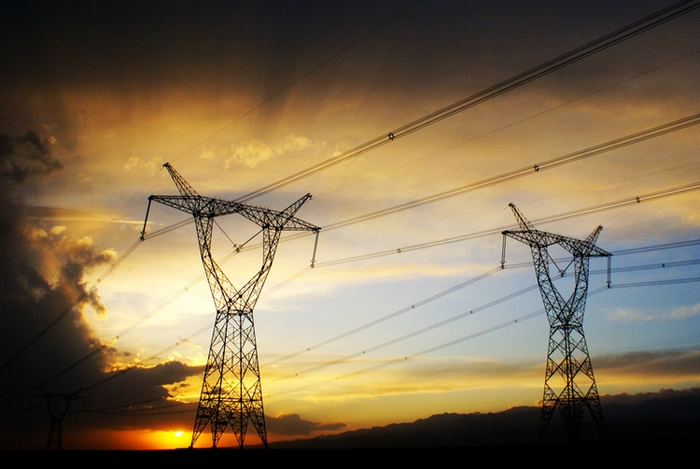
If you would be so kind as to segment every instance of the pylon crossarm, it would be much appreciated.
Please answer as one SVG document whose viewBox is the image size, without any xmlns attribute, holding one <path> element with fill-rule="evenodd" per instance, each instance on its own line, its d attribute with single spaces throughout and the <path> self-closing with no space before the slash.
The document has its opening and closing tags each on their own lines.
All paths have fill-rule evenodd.
<svg viewBox="0 0 700 469">
<path fill-rule="evenodd" d="M 533 246 L 538 246 L 544 248 L 548 246 L 556 244 L 560 242 L 560 236 L 533 229 L 531 230 L 507 230 L 502 232 L 502 234 L 528 245 Z"/>
<path fill-rule="evenodd" d="M 205 198 L 198 196 L 193 197 L 185 196 L 157 195 L 151 195 L 148 201 L 156 202 L 189 214 L 195 216 L 204 212 L 208 203 L 209 203 L 211 199 Z"/>
<path fill-rule="evenodd" d="M 268 227 L 281 231 L 307 231 L 318 232 L 322 228 L 297 218 L 278 211 L 262 208 L 200 196 L 192 197 L 153 195 L 149 197 L 149 201 L 156 202 L 192 215 L 196 218 L 201 217 L 212 218 L 237 213 L 263 228 Z"/>
<path fill-rule="evenodd" d="M 274 210 L 236 202 L 219 199 L 212 199 L 210 216 L 215 217 L 238 213 L 259 226 L 264 226 L 269 224 L 279 212 Z"/>
<path fill-rule="evenodd" d="M 526 230 L 506 230 L 502 232 L 503 235 L 514 239 L 528 245 L 543 248 L 557 244 L 567 251 L 575 257 L 610 257 L 612 254 L 596 246 L 595 241 L 602 227 L 600 226 L 585 240 L 580 240 L 573 238 L 543 231 L 537 230 L 532 227 Z"/>
<path fill-rule="evenodd" d="M 320 231 L 319 227 L 304 221 L 294 216 L 304 203 L 311 198 L 311 194 L 307 194 L 281 212 L 279 211 L 248 205 L 237 212 L 259 226 L 266 228 L 270 228 L 279 231 Z M 235 204 L 235 202 L 224 202 L 222 210 L 226 209 L 226 204 Z"/>
<path fill-rule="evenodd" d="M 312 231 L 317 231 L 321 228 L 301 220 L 297 219 L 294 215 L 301 207 L 304 203 L 312 198 L 311 194 L 308 193 L 289 206 L 283 211 L 276 227 L 278 229 L 288 231 L 290 230 L 295 231 L 307 230 Z"/>
<path fill-rule="evenodd" d="M 576 258 L 605 257 L 610 257 L 612 254 L 594 245 L 594 241 L 590 241 L 589 239 L 583 240 L 561 236 L 558 244 L 559 244 Z M 603 228 L 600 225 L 597 230 Z M 595 237 L 597 239 L 597 233 Z"/>
</svg>

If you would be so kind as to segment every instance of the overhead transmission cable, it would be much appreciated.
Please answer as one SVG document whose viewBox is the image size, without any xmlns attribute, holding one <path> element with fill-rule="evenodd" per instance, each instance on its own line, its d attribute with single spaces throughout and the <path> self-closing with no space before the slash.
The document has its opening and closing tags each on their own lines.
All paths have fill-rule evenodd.
<svg viewBox="0 0 700 469">
<path fill-rule="evenodd" d="M 634 248 L 630 248 L 613 252 L 614 256 L 617 256 L 633 254 L 651 252 L 661 250 L 679 248 L 693 246 L 700 244 L 700 239 L 694 239 L 690 240 L 680 241 L 674 242 L 661 244 L 648 246 L 642 246 Z"/>
<path fill-rule="evenodd" d="M 693 2 L 679 2 L 679 3 L 637 22 L 610 35 L 604 37 L 572 52 L 585 54 L 572 59 L 567 63 L 561 64 L 550 70 L 546 73 L 549 73 L 568 64 L 581 59 L 595 52 L 592 51 L 585 52 L 584 48 L 604 40 L 613 39 L 613 37 L 623 31 L 631 31 L 623 38 L 618 38 L 604 46 L 603 48 L 609 47 L 633 35 L 639 34 L 653 27 L 690 11 L 698 7 L 698 5 L 691 5 L 680 11 L 663 17 L 670 12 L 681 5 Z M 450 116 L 455 113 L 479 103 L 477 102 L 469 105 L 468 101 L 477 95 L 475 95 L 462 101 L 437 111 L 423 119 L 418 120 L 397 129 L 397 133 L 393 135 L 390 133 L 391 139 L 405 135 Z M 88 292 L 88 293 L 74 303 L 71 307 L 56 318 L 24 347 L 0 367 L 0 370 L 5 367 L 34 343 L 44 334 L 66 315 L 86 297 L 93 292 L 96 287 L 96 284 Z M 98 278 L 97 284 L 107 275 L 133 251 L 139 243 L 138 241 L 124 253 L 102 277 Z M 539 66 L 514 78 L 524 77 L 528 74 L 543 67 Z M 644 22 L 648 21 L 652 18 L 660 18 L 651 25 L 642 26 Z M 493 87 L 487 91 L 494 91 L 499 87 L 513 80 L 513 78 Z M 519 86 L 536 78 L 532 77 L 516 86 Z M 555 61 L 567 56 L 571 53 L 558 57 Z M 500 94 L 508 90 L 508 88 L 498 92 Z M 261 191 L 255 195 L 261 195 Z M 594 51 L 603 50 L 601 48 Z"/>
<path fill-rule="evenodd" d="M 546 224 L 586 215 L 657 200 L 693 191 L 700 189 L 700 181 L 671 188 L 616 200 L 612 202 L 594 205 L 580 209 L 568 211 L 534 220 L 533 223 Z M 504 230 L 512 228 L 512 224 L 499 227 L 483 230 L 463 235 L 417 244 L 344 258 L 315 263 L 317 268 L 370 259 L 419 250 L 487 236 L 499 234 Z"/>
<path fill-rule="evenodd" d="M 245 202 L 281 188 L 387 144 L 498 96 L 581 60 L 692 11 L 700 7 L 700 3 L 694 0 L 689 0 L 676 3 L 586 44 L 569 51 L 557 57 L 431 113 L 388 132 L 351 149 L 240 197 L 236 202 Z"/>
<path fill-rule="evenodd" d="M 627 26 L 520 74 L 396 129 L 387 134 L 388 140 L 382 136 L 324 162 L 322 170 L 418 130 L 483 102 L 566 66 L 691 11 L 700 6 L 690 1 L 681 1 Z M 288 89 L 401 15 L 420 2 L 415 2 L 403 10 L 285 87 L 280 90 L 209 137 L 177 157 L 177 159 L 213 137 Z M 279 182 L 250 194 L 239 200 L 244 201 L 282 187 L 321 170 L 321 166 L 315 165 L 313 167 L 284 179 Z M 27 344 L 0 367 L 0 371 L 20 355 L 96 289 L 96 284 L 90 290 L 61 314 Z M 119 259 L 119 263 L 137 247 L 133 245 Z M 450 194 L 444 193 L 436 195 L 434 201 L 459 193 Z M 412 207 L 411 203 L 405 207 L 395 207 L 386 214 Z M 544 164 L 552 162 L 552 167 L 558 165 L 551 160 L 540 165 L 541 169 L 547 169 Z M 429 203 L 428 199 L 413 202 L 417 204 Z M 371 218 L 381 215 L 376 213 L 367 216 Z M 170 227 L 168 231 L 178 228 L 179 226 Z M 683 5 L 687 6 L 677 11 Z M 343 223 L 356 222 L 352 220 Z M 462 191 L 470 190 L 465 187 Z M 517 177 L 514 173 L 511 177 Z"/>
<path fill-rule="evenodd" d="M 306 347 L 264 364 L 263 366 L 271 366 L 311 351 L 362 331 L 405 313 L 456 291 L 492 275 L 500 270 L 527 267 L 532 266 L 531 262 L 523 262 L 521 263 L 512 263 L 498 267 L 459 284 L 399 310 L 310 346 Z M 681 267 L 700 264 L 700 259 L 649 264 L 636 266 L 616 267 L 600 270 L 592 270 L 591 274 L 603 274 L 645 270 Z M 614 256 L 618 256 L 693 246 L 700 244 L 700 239 L 649 246 L 616 251 L 612 251 Z M 353 354 L 350 358 L 363 354 L 370 349 L 366 349 L 359 353 Z M 506 299 L 497 300 L 498 304 Z M 312 369 L 297 373 L 304 373 Z M 480 310 L 478 308 L 472 311 Z"/>
<path fill-rule="evenodd" d="M 361 215 L 324 226 L 325 232 L 378 218 L 443 200 L 452 197 L 496 185 L 595 156 L 654 138 L 662 136 L 700 124 L 700 113 L 698 113 L 657 126 L 576 151 L 493 176 L 445 191 L 376 211 Z M 295 239 L 306 234 L 289 236 L 287 240 Z M 315 263 L 316 266 L 328 265 L 328 263 Z"/>
<path fill-rule="evenodd" d="M 671 20 L 683 15 L 700 7 L 700 3 L 693 0 L 684 0 L 670 6 L 537 66 L 414 121 L 396 129 L 388 134 L 389 141 L 385 141 L 385 136 L 378 137 L 358 147 L 278 182 L 242 197 L 237 201 L 245 201 L 284 186 L 318 171 L 319 165 L 334 165 L 345 159 L 349 158 L 348 154 L 357 151 L 369 151 L 369 146 L 382 140 L 384 144 L 469 108 L 566 66 Z M 414 2 L 402 11 L 309 72 L 259 105 L 260 106 L 342 53 L 390 22 L 419 2 Z M 645 132 L 663 134 L 697 124 L 698 114 Z M 555 166 L 564 163 L 549 160 L 541 164 L 541 169 L 546 169 L 547 165 Z M 639 135 L 633 134 L 634 143 L 653 137 Z M 663 127 L 681 125 L 674 129 L 664 129 Z M 126 252 L 130 253 L 136 247 L 132 245 Z M 574 153 L 560 158 L 575 157 Z M 596 147 L 592 147 L 581 152 L 592 150 Z M 330 228 L 336 228 L 341 224 L 336 224 Z M 306 175 L 309 170 L 314 172 Z M 0 366 L 1 370 L 7 363 Z M 342 224 L 353 222 L 349 220 Z M 587 156 L 580 155 L 579 159 Z M 439 193 L 436 197 L 444 196 Z M 622 140 L 619 145 L 624 146 Z M 227 126 L 234 124 L 238 119 Z M 618 148 L 614 145 L 611 149 Z M 607 143 L 615 144 L 615 141 Z M 467 190 L 464 186 L 461 190 Z"/>
<path fill-rule="evenodd" d="M 262 366 L 270 366 L 292 358 L 336 341 L 347 337 L 379 324 L 443 297 L 496 273 L 502 269 L 499 266 L 491 270 L 429 297 L 399 310 L 340 334 L 305 348 L 266 363 Z"/>
<path fill-rule="evenodd" d="M 380 210 L 324 226 L 324 232 L 342 227 L 425 205 L 469 192 L 489 187 L 526 176 L 595 156 L 691 127 L 700 124 L 700 112 L 680 119 L 621 137 L 599 144 L 526 166 L 449 190 Z"/>
<path fill-rule="evenodd" d="M 279 394 L 286 394 L 306 389 L 317 386 L 326 382 L 334 381 L 358 374 L 361 374 L 391 365 L 403 362 L 416 357 L 437 351 L 490 333 L 535 317 L 544 314 L 544 308 L 540 310 L 480 331 L 462 337 L 412 354 L 388 360 L 381 363 L 326 380 L 299 387 Z M 599 289 L 588 293 L 589 296 L 607 289 L 607 287 L 602 287 Z M 538 285 L 533 285 L 525 290 L 535 290 Z"/>
<path fill-rule="evenodd" d="M 505 296 L 489 303 L 451 317 L 439 322 L 431 324 L 425 327 L 376 345 L 331 361 L 326 362 L 297 372 L 293 375 L 290 375 L 286 378 L 296 377 L 303 374 L 347 361 L 354 358 L 376 351 L 417 336 L 467 317 L 483 310 L 487 309 L 534 290 L 538 288 L 537 284 L 520 290 Z"/>
<path fill-rule="evenodd" d="M 270 366 L 287 360 L 358 333 L 448 295 L 488 277 L 503 269 L 530 267 L 531 262 L 511 263 L 504 266 L 500 266 L 414 303 L 409 306 L 315 344 L 266 363 L 262 366 Z M 142 317 L 98 348 L 92 351 L 63 370 L 55 374 L 38 385 L 43 386 L 72 370 L 117 341 L 185 293 L 194 285 L 203 279 L 200 276 L 147 314 Z M 616 251 L 612 253 L 617 257 L 626 255 L 699 245 L 700 239 L 646 246 Z M 685 261 L 668 262 L 626 267 L 614 267 L 610 270 L 612 273 L 676 267 L 700 264 L 700 260 L 687 260 Z M 280 288 L 299 276 L 299 273 L 281 284 L 275 286 L 275 290 Z M 591 270 L 592 275 L 608 272 L 604 270 Z M 208 330 L 210 323 L 202 330 Z"/>
<path fill-rule="evenodd" d="M 272 395 L 278 395 L 287 394 L 317 386 L 322 384 L 357 375 L 362 374 L 392 365 L 405 362 L 411 359 L 447 348 L 485 335 L 522 322 L 540 315 L 544 314 L 544 308 L 517 318 L 454 340 L 447 342 L 407 355 L 387 360 L 377 364 L 358 370 L 354 371 L 329 379 L 306 385 L 279 393 Z M 604 286 L 592 291 L 588 292 L 588 297 L 610 289 L 623 288 L 631 288 L 694 283 L 700 282 L 700 277 L 627 283 L 623 284 L 613 284 L 609 286 Z M 327 365 L 321 364 L 314 368 L 321 368 Z M 535 285 L 532 289 L 536 289 Z"/>
<path fill-rule="evenodd" d="M 496 185 L 595 156 L 691 127 L 700 124 L 700 113 L 663 124 L 573 152 L 546 160 L 493 176 L 445 191 L 376 211 L 361 215 L 324 226 L 324 232 L 363 222 L 440 201 L 452 197 Z M 285 238 L 288 241 L 307 234 L 298 234 Z M 315 263 L 315 266 L 324 266 L 330 263 Z"/>
<path fill-rule="evenodd" d="M 571 104 L 585 99 L 620 85 L 684 60 L 695 55 L 700 54 L 700 50 L 695 51 L 662 64 L 613 83 L 589 93 L 559 104 L 545 110 L 528 116 L 493 129 L 485 133 L 477 135 L 459 143 L 446 147 L 379 173 L 371 175 L 338 188 L 332 189 L 324 193 L 315 196 L 316 198 L 325 196 L 331 193 L 360 183 L 368 180 L 414 164 L 425 159 L 456 148 L 523 123 L 544 115 Z"/>
</svg>

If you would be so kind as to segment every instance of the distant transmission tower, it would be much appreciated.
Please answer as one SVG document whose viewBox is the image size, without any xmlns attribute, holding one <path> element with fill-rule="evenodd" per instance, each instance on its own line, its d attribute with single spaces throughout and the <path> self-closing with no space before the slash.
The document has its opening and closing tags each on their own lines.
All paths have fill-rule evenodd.
<svg viewBox="0 0 700 469">
<path fill-rule="evenodd" d="M 226 428 L 230 424 L 240 447 L 244 444 L 248 421 L 252 422 L 265 448 L 267 443 L 258 355 L 253 316 L 253 310 L 271 268 L 278 243 L 282 231 L 312 231 L 318 235 L 320 228 L 293 216 L 312 195 L 307 194 L 281 212 L 236 202 L 200 196 L 167 162 L 164 166 L 168 171 L 181 195 L 177 196 L 150 196 L 146 217 L 147 221 L 151 202 L 157 202 L 193 215 L 199 242 L 201 258 L 217 311 L 191 443 L 192 448 L 207 425 L 211 425 L 213 448 L 217 445 Z M 262 266 L 256 275 L 241 289 L 236 289 L 212 257 L 211 248 L 212 232 L 216 217 L 235 213 L 239 214 L 261 227 L 263 235 L 263 259 Z"/>
<path fill-rule="evenodd" d="M 42 396 L 45 398 L 47 405 L 51 422 L 48 440 L 45 449 L 48 450 L 62 450 L 62 422 L 68 411 L 72 400 L 78 398 L 77 393 L 51 393 L 41 389 Z"/>
<path fill-rule="evenodd" d="M 511 202 L 510 206 L 521 229 L 517 231 L 509 230 L 503 232 L 502 264 L 505 264 L 505 243 L 507 236 L 530 246 L 532 253 L 537 279 L 550 327 L 547 359 L 541 417 L 540 436 L 541 442 L 554 412 L 558 406 L 570 443 L 578 442 L 584 410 L 588 409 L 603 437 L 608 439 L 598 392 L 583 329 L 584 312 L 587 295 L 590 257 L 609 257 L 613 255 L 594 245 L 603 226 L 597 227 L 584 241 L 537 230 Z M 565 299 L 554 286 L 550 273 L 550 263 L 554 265 L 562 277 L 570 266 L 574 265 L 574 290 L 569 298 Z M 548 247 L 557 244 L 570 253 L 573 257 L 562 270 L 548 253 Z"/>
</svg>

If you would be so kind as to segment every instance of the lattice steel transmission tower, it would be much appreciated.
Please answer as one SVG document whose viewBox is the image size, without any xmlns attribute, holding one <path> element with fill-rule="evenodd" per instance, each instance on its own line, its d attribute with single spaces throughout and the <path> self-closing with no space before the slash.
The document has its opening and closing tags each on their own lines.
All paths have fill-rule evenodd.
<svg viewBox="0 0 700 469">
<path fill-rule="evenodd" d="M 73 399 L 82 398 L 76 393 L 52 393 L 39 389 L 46 401 L 51 423 L 47 442 L 45 450 L 62 450 L 62 422 L 68 411 L 71 403 Z"/>
<path fill-rule="evenodd" d="M 207 425 L 211 425 L 213 448 L 217 445 L 226 428 L 230 424 L 240 447 L 244 444 L 248 421 L 252 423 L 265 447 L 267 443 L 258 355 L 253 316 L 253 311 L 270 270 L 282 231 L 312 231 L 318 235 L 320 228 L 293 216 L 312 195 L 307 194 L 282 211 L 278 211 L 236 202 L 200 196 L 167 162 L 165 165 L 181 196 L 150 195 L 146 218 L 152 201 L 192 214 L 196 226 L 201 257 L 216 309 L 215 323 L 190 447 L 193 446 Z M 239 214 L 261 227 L 263 238 L 263 257 L 261 269 L 241 289 L 236 289 L 212 257 L 211 250 L 212 232 L 216 217 L 235 213 Z"/>
<path fill-rule="evenodd" d="M 521 229 L 503 231 L 504 238 L 501 263 L 505 265 L 505 240 L 509 237 L 528 245 L 531 249 L 538 283 L 550 327 L 540 430 L 541 442 L 554 412 L 558 406 L 570 443 L 578 442 L 584 410 L 588 409 L 603 438 L 608 439 L 599 396 L 583 329 L 584 312 L 588 289 L 589 261 L 590 257 L 607 257 L 609 263 L 611 254 L 594 245 L 603 227 L 597 227 L 584 241 L 538 230 L 525 218 L 512 202 L 510 206 Z M 554 286 L 550 273 L 550 264 L 557 268 L 562 277 L 570 266 L 574 267 L 574 290 L 566 300 Z M 558 245 L 570 253 L 572 258 L 563 269 L 558 266 L 548 251 L 548 246 Z"/>
</svg>

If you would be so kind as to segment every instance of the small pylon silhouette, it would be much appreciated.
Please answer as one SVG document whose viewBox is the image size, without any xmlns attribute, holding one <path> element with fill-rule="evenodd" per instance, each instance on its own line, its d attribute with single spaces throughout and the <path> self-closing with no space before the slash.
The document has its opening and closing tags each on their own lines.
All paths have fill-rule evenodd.
<svg viewBox="0 0 700 469">
<path fill-rule="evenodd" d="M 68 411 L 72 400 L 80 397 L 77 392 L 73 393 L 53 393 L 40 389 L 41 392 L 46 401 L 51 423 L 47 442 L 45 450 L 62 450 L 62 422 Z"/>
<path fill-rule="evenodd" d="M 594 246 L 603 226 L 598 226 L 584 241 L 537 230 L 511 202 L 510 206 L 521 229 L 503 231 L 504 239 L 502 263 L 505 264 L 505 238 L 510 237 L 530 246 L 539 287 L 550 327 L 540 429 L 541 442 L 554 412 L 558 406 L 570 443 L 578 442 L 584 410 L 588 409 L 603 438 L 608 439 L 592 365 L 583 330 L 584 313 L 588 287 L 590 257 L 611 257 L 610 253 Z M 562 277 L 570 266 L 574 265 L 574 290 L 568 299 L 564 299 L 554 285 L 550 273 L 550 262 L 556 266 L 548 251 L 548 246 L 559 245 L 572 255 L 571 261 L 562 269 L 557 266 Z"/>
<path fill-rule="evenodd" d="M 318 234 L 320 228 L 293 216 L 312 195 L 307 194 L 281 212 L 236 202 L 200 196 L 167 162 L 165 165 L 181 196 L 150 196 L 146 219 L 151 202 L 157 202 L 193 215 L 199 242 L 201 258 L 217 311 L 191 443 L 192 448 L 207 425 L 211 425 L 213 448 L 217 445 L 229 423 L 241 448 L 243 448 L 248 422 L 252 423 L 264 446 L 268 446 L 256 339 L 253 316 L 253 310 L 271 268 L 276 250 L 282 231 L 311 231 Z M 260 226 L 263 234 L 263 259 L 262 266 L 255 276 L 241 289 L 236 289 L 212 257 L 211 242 L 215 217 L 235 213 L 239 214 Z M 141 237 L 145 236 L 146 223 Z"/>
</svg>

